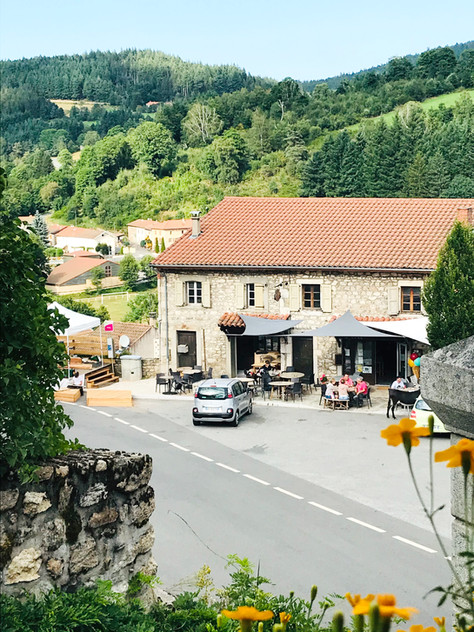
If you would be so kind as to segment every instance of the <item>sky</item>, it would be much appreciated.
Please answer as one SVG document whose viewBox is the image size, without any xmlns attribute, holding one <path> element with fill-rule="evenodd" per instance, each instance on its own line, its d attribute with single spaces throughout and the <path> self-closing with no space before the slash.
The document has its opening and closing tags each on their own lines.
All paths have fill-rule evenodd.
<svg viewBox="0 0 474 632">
<path fill-rule="evenodd" d="M 386 62 L 392 57 L 421 52 L 430 48 L 468 41 L 474 39 L 474 2 L 470 0 L 398 0 L 394 2 L 367 0 L 212 0 L 25 0 L 0 0 L 0 59 L 16 59 L 35 56 L 82 53 L 94 50 L 152 49 L 178 56 L 185 60 L 213 64 L 235 64 L 252 74 L 280 79 L 290 76 L 296 79 L 319 79 L 360 70 Z"/>
</svg>

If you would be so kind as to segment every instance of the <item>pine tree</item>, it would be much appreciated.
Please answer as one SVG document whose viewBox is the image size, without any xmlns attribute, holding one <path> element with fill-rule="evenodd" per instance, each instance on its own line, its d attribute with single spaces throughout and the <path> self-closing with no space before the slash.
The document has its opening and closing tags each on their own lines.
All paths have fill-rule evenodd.
<svg viewBox="0 0 474 632">
<path fill-rule="evenodd" d="M 441 197 L 444 192 L 448 189 L 450 182 L 450 178 L 448 166 L 441 153 L 438 151 L 428 159 L 427 163 L 426 174 L 427 193 L 429 197 Z"/>
<path fill-rule="evenodd" d="M 158 238 L 155 238 L 154 251 L 155 253 L 159 253 L 160 252 L 160 248 Z"/>
<path fill-rule="evenodd" d="M 424 157 L 421 153 L 417 153 L 412 163 L 407 170 L 406 181 L 406 189 L 410 197 L 420 198 L 423 197 L 427 197 L 428 193 L 428 176 L 426 162 Z"/>
<path fill-rule="evenodd" d="M 438 256 L 437 267 L 426 282 L 423 297 L 423 303 L 429 318 L 429 323 L 427 329 L 429 341 L 434 350 L 474 335 L 474 233 L 470 225 L 457 221 L 454 226 Z"/>
<path fill-rule="evenodd" d="M 162 237 L 161 244 L 161 252 L 164 252 L 165 250 L 165 242 L 164 237 Z"/>
<path fill-rule="evenodd" d="M 315 152 L 310 159 L 305 165 L 302 170 L 302 182 L 301 197 L 324 197 L 326 196 L 324 184 L 324 171 L 321 152 Z"/>
<path fill-rule="evenodd" d="M 49 232 L 45 221 L 38 211 L 36 211 L 32 224 L 32 228 L 38 236 L 45 247 L 49 246 Z"/>
</svg>

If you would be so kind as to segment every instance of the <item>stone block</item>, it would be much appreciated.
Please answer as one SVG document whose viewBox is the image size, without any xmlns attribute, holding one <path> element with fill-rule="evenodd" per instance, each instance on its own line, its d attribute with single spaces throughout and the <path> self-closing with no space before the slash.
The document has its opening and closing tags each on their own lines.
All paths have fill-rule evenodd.
<svg viewBox="0 0 474 632">
<path fill-rule="evenodd" d="M 134 545 L 133 549 L 134 557 L 145 553 L 151 550 L 153 546 L 155 537 L 154 536 L 154 530 L 152 525 L 140 538 L 136 544 Z"/>
<path fill-rule="evenodd" d="M 62 573 L 64 564 L 63 561 L 55 558 L 50 558 L 46 564 L 47 572 L 55 579 L 59 578 Z"/>
<path fill-rule="evenodd" d="M 108 508 L 103 511 L 97 513 L 93 513 L 88 523 L 91 528 L 95 528 L 98 527 L 115 522 L 118 518 L 118 511 L 112 508 Z"/>
<path fill-rule="evenodd" d="M 147 488 L 147 493 L 143 494 L 139 500 L 133 499 L 129 506 L 129 513 L 132 524 L 137 526 L 141 526 L 149 519 L 155 508 L 155 503 L 153 490 L 151 488 Z"/>
<path fill-rule="evenodd" d="M 107 469 L 107 463 L 105 460 L 101 459 L 99 459 L 96 464 L 95 469 L 96 472 L 106 471 Z"/>
<path fill-rule="evenodd" d="M 5 583 L 7 585 L 33 581 L 39 578 L 38 572 L 41 566 L 41 551 L 34 548 L 29 548 L 23 550 L 13 558 L 7 569 Z"/>
<path fill-rule="evenodd" d="M 69 566 L 70 572 L 73 574 L 77 574 L 91 569 L 95 567 L 99 564 L 99 559 L 96 542 L 91 538 L 86 539 L 86 540 L 71 547 L 71 552 Z"/>
<path fill-rule="evenodd" d="M 56 475 L 63 478 L 67 476 L 69 472 L 69 467 L 66 465 L 55 466 L 55 471 Z"/>
<path fill-rule="evenodd" d="M 13 508 L 16 504 L 18 500 L 19 496 L 19 489 L 8 489 L 0 491 L 0 512 L 2 512 Z"/>
<path fill-rule="evenodd" d="M 23 512 L 28 515 L 35 515 L 44 512 L 51 507 L 51 503 L 47 496 L 45 492 L 26 492 L 24 497 L 23 504 Z"/>
<path fill-rule="evenodd" d="M 66 526 L 64 520 L 60 518 L 56 518 L 48 522 L 44 525 L 43 532 L 43 545 L 49 550 L 57 549 L 65 542 L 66 534 Z"/>
<path fill-rule="evenodd" d="M 107 489 L 103 483 L 98 483 L 93 486 L 84 494 L 80 498 L 79 503 L 80 507 L 88 507 L 98 503 L 101 501 L 106 499 L 108 495 Z"/>
<path fill-rule="evenodd" d="M 54 470 L 53 466 L 51 465 L 47 465 L 41 467 L 37 469 L 35 473 L 38 478 L 39 481 L 43 481 L 50 480 L 53 474 Z"/>
</svg>

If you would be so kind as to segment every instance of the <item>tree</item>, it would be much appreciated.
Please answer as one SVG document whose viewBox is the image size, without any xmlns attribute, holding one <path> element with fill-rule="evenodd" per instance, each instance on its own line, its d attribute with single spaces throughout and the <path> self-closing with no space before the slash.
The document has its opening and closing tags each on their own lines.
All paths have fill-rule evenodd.
<svg viewBox="0 0 474 632">
<path fill-rule="evenodd" d="M 110 319 L 110 315 L 107 309 L 103 304 L 96 308 L 92 306 L 88 303 L 83 301 L 78 301 L 66 296 L 64 297 L 55 296 L 54 299 L 55 300 L 65 307 L 79 313 L 100 318 L 102 321 Z"/>
<path fill-rule="evenodd" d="M 125 322 L 142 322 L 147 320 L 150 312 L 157 312 L 158 308 L 158 295 L 156 291 L 139 294 L 129 302 L 128 307 L 129 308 L 125 316 Z"/>
<path fill-rule="evenodd" d="M 418 59 L 416 67 L 417 74 L 421 77 L 426 78 L 439 78 L 443 79 L 455 71 L 457 63 L 456 57 L 454 51 L 448 47 L 443 47 L 429 50 L 421 53 Z"/>
<path fill-rule="evenodd" d="M 155 238 L 154 248 L 154 252 L 157 253 L 161 252 L 160 251 L 160 247 L 159 243 L 158 238 Z"/>
<path fill-rule="evenodd" d="M 137 284 L 140 267 L 139 264 L 134 257 L 130 254 L 125 255 L 120 264 L 119 268 L 119 272 L 118 276 L 123 282 L 125 287 L 130 290 L 134 289 L 136 284 Z"/>
<path fill-rule="evenodd" d="M 140 261 L 139 265 L 141 270 L 147 279 L 153 278 L 156 274 L 150 264 L 155 258 L 151 255 L 145 255 Z"/>
<path fill-rule="evenodd" d="M 474 233 L 470 225 L 457 221 L 439 253 L 436 270 L 431 274 L 426 283 L 423 295 L 423 303 L 429 318 L 429 323 L 427 328 L 428 338 L 433 348 L 437 349 L 474 335 Z"/>
<path fill-rule="evenodd" d="M 224 184 L 234 184 L 240 181 L 244 172 L 247 167 L 247 150 L 245 142 L 237 130 L 231 129 L 224 133 L 223 136 L 216 138 L 206 151 L 203 163 L 203 170 L 216 182 Z"/>
<path fill-rule="evenodd" d="M 132 150 L 133 157 L 136 161 L 145 163 L 148 168 L 153 175 L 159 176 L 170 169 L 176 155 L 176 144 L 173 139 L 170 132 L 161 124 L 148 121 L 141 124 L 130 132 L 128 137 Z"/>
<path fill-rule="evenodd" d="M 95 251 L 100 253 L 104 255 L 104 256 L 108 256 L 111 252 L 111 248 L 108 244 L 104 243 L 98 243 L 96 246 Z"/>
<path fill-rule="evenodd" d="M 407 57 L 395 57 L 389 61 L 385 75 L 388 82 L 389 81 L 395 81 L 403 79 L 408 79 L 411 77 L 413 70 L 413 66 Z"/>
<path fill-rule="evenodd" d="M 55 310 L 49 311 L 45 290 L 45 276 L 38 262 L 43 256 L 40 246 L 33 242 L 28 233 L 20 229 L 17 221 L 0 212 L 0 320 L 2 324 L 2 335 L 0 339 L 0 391 L 2 395 L 2 404 L 0 408 L 0 471 L 3 475 L 8 467 L 18 468 L 23 479 L 29 478 L 40 461 L 66 452 L 74 445 L 64 437 L 63 428 L 72 426 L 72 421 L 55 401 L 53 388 L 62 376 L 61 366 L 66 366 L 67 362 L 64 346 L 57 342 L 56 336 L 67 327 L 67 320 Z"/>
<path fill-rule="evenodd" d="M 98 267 L 94 268 L 91 273 L 91 281 L 97 293 L 99 293 L 102 288 L 102 281 L 105 277 L 105 272 L 102 267 L 98 266 Z"/>
<path fill-rule="evenodd" d="M 161 244 L 161 252 L 164 252 L 166 247 L 165 245 L 165 241 L 164 237 L 162 237 Z"/>
<path fill-rule="evenodd" d="M 190 109 L 182 122 L 183 131 L 187 141 L 192 146 L 206 145 L 212 141 L 214 137 L 218 135 L 222 128 L 223 124 L 221 119 L 215 109 L 201 103 L 195 103 Z"/>
<path fill-rule="evenodd" d="M 32 224 L 33 229 L 38 236 L 45 247 L 49 246 L 49 232 L 45 221 L 38 211 L 36 211 Z"/>
</svg>

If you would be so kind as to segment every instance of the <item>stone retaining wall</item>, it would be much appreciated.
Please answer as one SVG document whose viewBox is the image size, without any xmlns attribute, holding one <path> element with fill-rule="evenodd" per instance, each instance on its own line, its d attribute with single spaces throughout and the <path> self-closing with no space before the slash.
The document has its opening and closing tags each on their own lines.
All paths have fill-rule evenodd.
<svg viewBox="0 0 474 632">
<path fill-rule="evenodd" d="M 70 590 L 94 584 L 97 578 L 111 580 L 116 591 L 126 591 L 129 579 L 139 571 L 149 574 L 157 572 L 151 551 L 154 541 L 154 532 L 149 520 L 155 506 L 153 489 L 148 485 L 152 470 L 152 461 L 149 456 L 104 450 L 78 451 L 51 460 L 38 470 L 39 481 L 22 485 L 12 471 L 0 481 L 0 557 L 1 589 L 4 593 L 15 595 L 26 589 L 37 594 L 57 586 Z"/>
<path fill-rule="evenodd" d="M 160 371 L 160 359 L 156 358 L 157 359 L 142 359 L 142 378 L 148 378 L 155 377 L 156 373 Z M 122 373 L 121 360 L 117 358 L 114 363 L 115 369 L 115 373 L 118 377 L 122 378 Z"/>
</svg>

